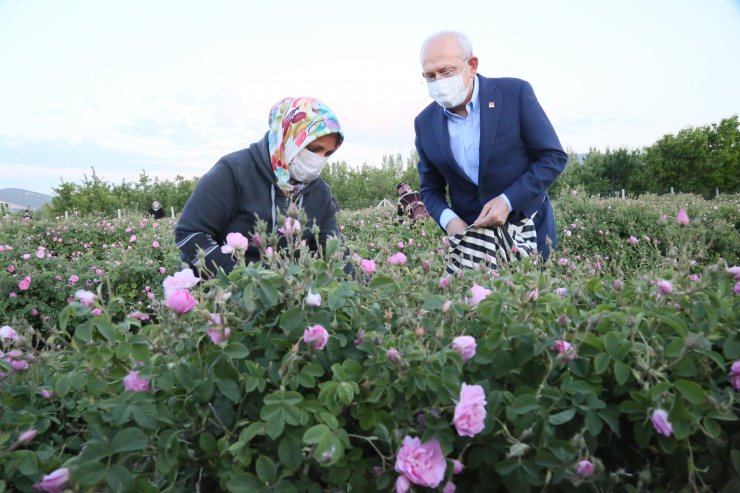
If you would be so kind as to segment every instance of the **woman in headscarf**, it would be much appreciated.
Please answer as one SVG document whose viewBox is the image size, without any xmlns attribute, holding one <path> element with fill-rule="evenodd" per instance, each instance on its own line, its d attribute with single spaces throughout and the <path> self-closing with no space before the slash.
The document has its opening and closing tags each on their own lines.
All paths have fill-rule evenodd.
<svg viewBox="0 0 740 493">
<path fill-rule="evenodd" d="M 231 255 L 220 251 L 228 233 L 240 233 L 250 239 L 245 255 L 247 262 L 260 260 L 260 253 L 252 238 L 258 220 L 266 221 L 268 233 L 282 225 L 277 223 L 279 214 L 285 214 L 292 203 L 304 209 L 309 221 L 303 227 L 302 236 L 311 250 L 324 249 L 328 238 L 339 235 L 336 219 L 336 206 L 328 186 L 319 176 L 328 159 L 343 142 L 344 137 L 336 116 L 322 101 L 308 97 L 283 99 L 272 108 L 269 118 L 269 131 L 261 140 L 244 149 L 224 156 L 200 180 L 186 204 L 175 228 L 175 238 L 181 259 L 206 276 L 220 267 L 229 273 L 236 264 Z M 320 229 L 318 245 L 310 229 L 315 223 Z M 205 265 L 199 265 L 199 249 L 205 253 Z"/>
</svg>

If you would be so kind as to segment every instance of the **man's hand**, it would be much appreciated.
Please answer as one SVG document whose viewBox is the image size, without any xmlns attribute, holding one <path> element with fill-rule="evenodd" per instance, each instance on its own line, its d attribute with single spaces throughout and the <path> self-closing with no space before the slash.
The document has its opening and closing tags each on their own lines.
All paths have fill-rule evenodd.
<svg viewBox="0 0 740 493">
<path fill-rule="evenodd" d="M 467 229 L 468 225 L 465 221 L 458 217 L 455 217 L 449 221 L 446 227 L 446 229 L 448 236 L 453 236 L 456 234 L 461 233 Z"/>
<path fill-rule="evenodd" d="M 479 216 L 473 224 L 477 227 L 484 227 L 504 224 L 508 217 L 510 210 L 506 202 L 503 197 L 497 196 L 485 204 Z"/>
</svg>

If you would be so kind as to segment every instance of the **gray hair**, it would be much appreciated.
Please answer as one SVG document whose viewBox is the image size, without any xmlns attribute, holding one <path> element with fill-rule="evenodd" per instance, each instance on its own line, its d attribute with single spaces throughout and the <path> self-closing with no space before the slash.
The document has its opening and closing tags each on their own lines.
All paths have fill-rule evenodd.
<svg viewBox="0 0 740 493">
<path fill-rule="evenodd" d="M 426 48 L 431 41 L 441 37 L 447 37 L 447 36 L 455 38 L 460 48 L 462 59 L 470 59 L 473 55 L 472 45 L 470 41 L 464 33 L 455 31 L 441 31 L 430 36 L 423 42 L 420 53 L 420 61 L 423 65 L 423 59 Z"/>
</svg>

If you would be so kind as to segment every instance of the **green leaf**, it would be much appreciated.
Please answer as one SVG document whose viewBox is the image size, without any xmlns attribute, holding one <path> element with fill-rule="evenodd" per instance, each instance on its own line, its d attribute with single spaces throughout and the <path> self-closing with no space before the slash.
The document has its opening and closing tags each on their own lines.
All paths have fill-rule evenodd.
<svg viewBox="0 0 740 493">
<path fill-rule="evenodd" d="M 510 406 L 512 410 L 515 414 L 520 415 L 526 414 L 532 411 L 539 409 L 539 403 L 537 399 L 534 395 L 530 394 L 526 394 L 524 395 L 518 396 Z"/>
<path fill-rule="evenodd" d="M 148 442 L 148 437 L 143 431 L 138 428 L 128 428 L 117 432 L 111 443 L 111 454 L 141 450 L 145 448 Z"/>
<path fill-rule="evenodd" d="M 444 304 L 445 298 L 439 295 L 427 295 L 424 300 L 423 309 L 428 311 L 432 311 L 437 310 Z"/>
<path fill-rule="evenodd" d="M 354 392 L 353 387 L 350 382 L 340 382 L 337 387 L 336 394 L 339 402 L 344 405 L 348 405 L 352 403 L 354 396 Z"/>
<path fill-rule="evenodd" d="M 328 433 L 323 435 L 314 452 L 314 456 L 319 463 L 324 466 L 329 466 L 334 464 L 342 458 L 344 454 L 344 446 L 337 436 L 332 433 Z"/>
<path fill-rule="evenodd" d="M 619 345 L 621 341 L 622 337 L 615 332 L 610 332 L 605 334 L 602 339 L 605 351 L 612 357 L 616 358 Z"/>
<path fill-rule="evenodd" d="M 303 442 L 307 444 L 317 444 L 325 434 L 332 432 L 326 425 L 322 424 L 318 424 L 313 426 L 306 431 L 303 436 Z"/>
<path fill-rule="evenodd" d="M 231 343 L 224 347 L 223 352 L 231 359 L 242 359 L 246 358 L 249 354 L 249 350 L 244 344 L 238 343 Z"/>
<path fill-rule="evenodd" d="M 740 337 L 732 336 L 725 339 L 723 346 L 723 354 L 725 358 L 729 360 L 733 360 L 740 359 Z"/>
<path fill-rule="evenodd" d="M 610 361 L 610 356 L 605 353 L 599 353 L 594 360 L 594 368 L 597 374 L 601 374 L 605 372 L 608 368 Z"/>
<path fill-rule="evenodd" d="M 281 315 L 279 324 L 285 331 L 289 333 L 295 330 L 300 329 L 308 325 L 304 311 L 301 307 L 295 307 L 285 311 Z"/>
<path fill-rule="evenodd" d="M 74 480 L 75 484 L 82 486 L 93 486 L 101 482 L 106 478 L 107 470 L 105 464 L 95 461 L 91 461 L 89 462 L 85 462 L 76 467 L 73 472 Z"/>
<path fill-rule="evenodd" d="M 325 257 L 330 257 L 339 251 L 340 243 L 338 239 L 334 238 L 329 238 L 326 242 L 326 250 Z"/>
<path fill-rule="evenodd" d="M 372 279 L 368 285 L 369 288 L 374 289 L 386 286 L 393 286 L 398 289 L 396 282 L 391 278 L 384 276 L 377 276 Z"/>
<path fill-rule="evenodd" d="M 674 382 L 674 386 L 679 390 L 686 400 L 693 404 L 697 405 L 705 403 L 707 400 L 706 394 L 700 385 L 694 382 L 682 379 Z"/>
<path fill-rule="evenodd" d="M 131 414 L 137 424 L 143 428 L 152 429 L 156 428 L 158 420 L 158 415 L 155 406 L 149 402 L 141 402 L 131 406 Z"/>
<path fill-rule="evenodd" d="M 576 408 L 570 408 L 566 410 L 553 415 L 549 416 L 548 420 L 551 425 L 558 426 L 572 420 L 576 413 Z"/>
<path fill-rule="evenodd" d="M 303 458 L 301 451 L 301 442 L 293 435 L 286 435 L 280 442 L 278 449 L 278 458 L 280 462 L 286 469 L 297 470 L 301 465 Z"/>
<path fill-rule="evenodd" d="M 54 391 L 59 397 L 63 397 L 67 395 L 71 389 L 72 385 L 71 379 L 68 374 L 63 374 L 59 376 L 54 385 Z"/>
<path fill-rule="evenodd" d="M 108 469 L 107 474 L 107 482 L 113 492 L 124 492 L 129 491 L 133 480 L 129 471 L 127 468 L 120 464 L 115 464 Z"/>
<path fill-rule="evenodd" d="M 266 456 L 262 455 L 258 457 L 256 462 L 255 467 L 258 478 L 262 481 L 266 483 L 272 483 L 276 480 L 277 474 L 277 470 L 275 465 L 271 459 Z"/>
<path fill-rule="evenodd" d="M 231 402 L 238 403 L 241 399 L 241 397 L 237 383 L 230 379 L 217 379 L 216 382 L 217 386 L 223 395 L 228 398 Z"/>
<path fill-rule="evenodd" d="M 626 364 L 621 361 L 615 361 L 614 366 L 614 373 L 616 380 L 619 385 L 624 385 L 628 380 L 630 376 L 630 368 Z"/>
<path fill-rule="evenodd" d="M 229 480 L 226 485 L 227 488 L 230 493 L 253 493 L 262 491 L 262 487 L 263 485 L 257 477 L 250 473 L 238 473 Z"/>
</svg>

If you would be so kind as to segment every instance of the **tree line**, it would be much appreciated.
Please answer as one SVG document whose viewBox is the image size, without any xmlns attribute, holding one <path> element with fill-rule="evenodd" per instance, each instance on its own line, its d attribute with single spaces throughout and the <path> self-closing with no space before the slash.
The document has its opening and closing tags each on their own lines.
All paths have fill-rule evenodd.
<svg viewBox="0 0 740 493">
<path fill-rule="evenodd" d="M 549 189 L 552 196 L 577 188 L 589 194 L 618 194 L 623 188 L 631 195 L 650 193 L 690 193 L 711 197 L 718 188 L 723 194 L 740 192 L 740 122 L 735 115 L 709 125 L 682 129 L 676 134 L 665 135 L 651 146 L 639 149 L 618 148 L 602 151 L 592 148 L 585 156 L 570 152 L 566 169 Z M 119 209 L 146 212 L 154 200 L 159 200 L 168 212 L 171 206 L 179 213 L 197 184 L 198 178 L 186 179 L 178 175 L 174 181 L 152 178 L 142 171 L 137 182 L 124 181 L 117 185 L 108 183 L 99 177 L 93 168 L 91 176 L 79 184 L 64 182 L 54 189 L 55 198 L 41 210 L 54 216 L 75 211 L 81 214 L 99 214 L 111 216 Z M 419 179 L 416 167 L 418 156 L 413 150 L 404 158 L 401 154 L 384 155 L 379 166 L 366 164 L 354 168 L 344 161 L 330 163 L 321 174 L 329 185 L 340 207 L 344 209 L 359 209 L 376 205 L 384 199 L 396 202 L 396 185 L 402 180 L 418 191 Z"/>
</svg>

